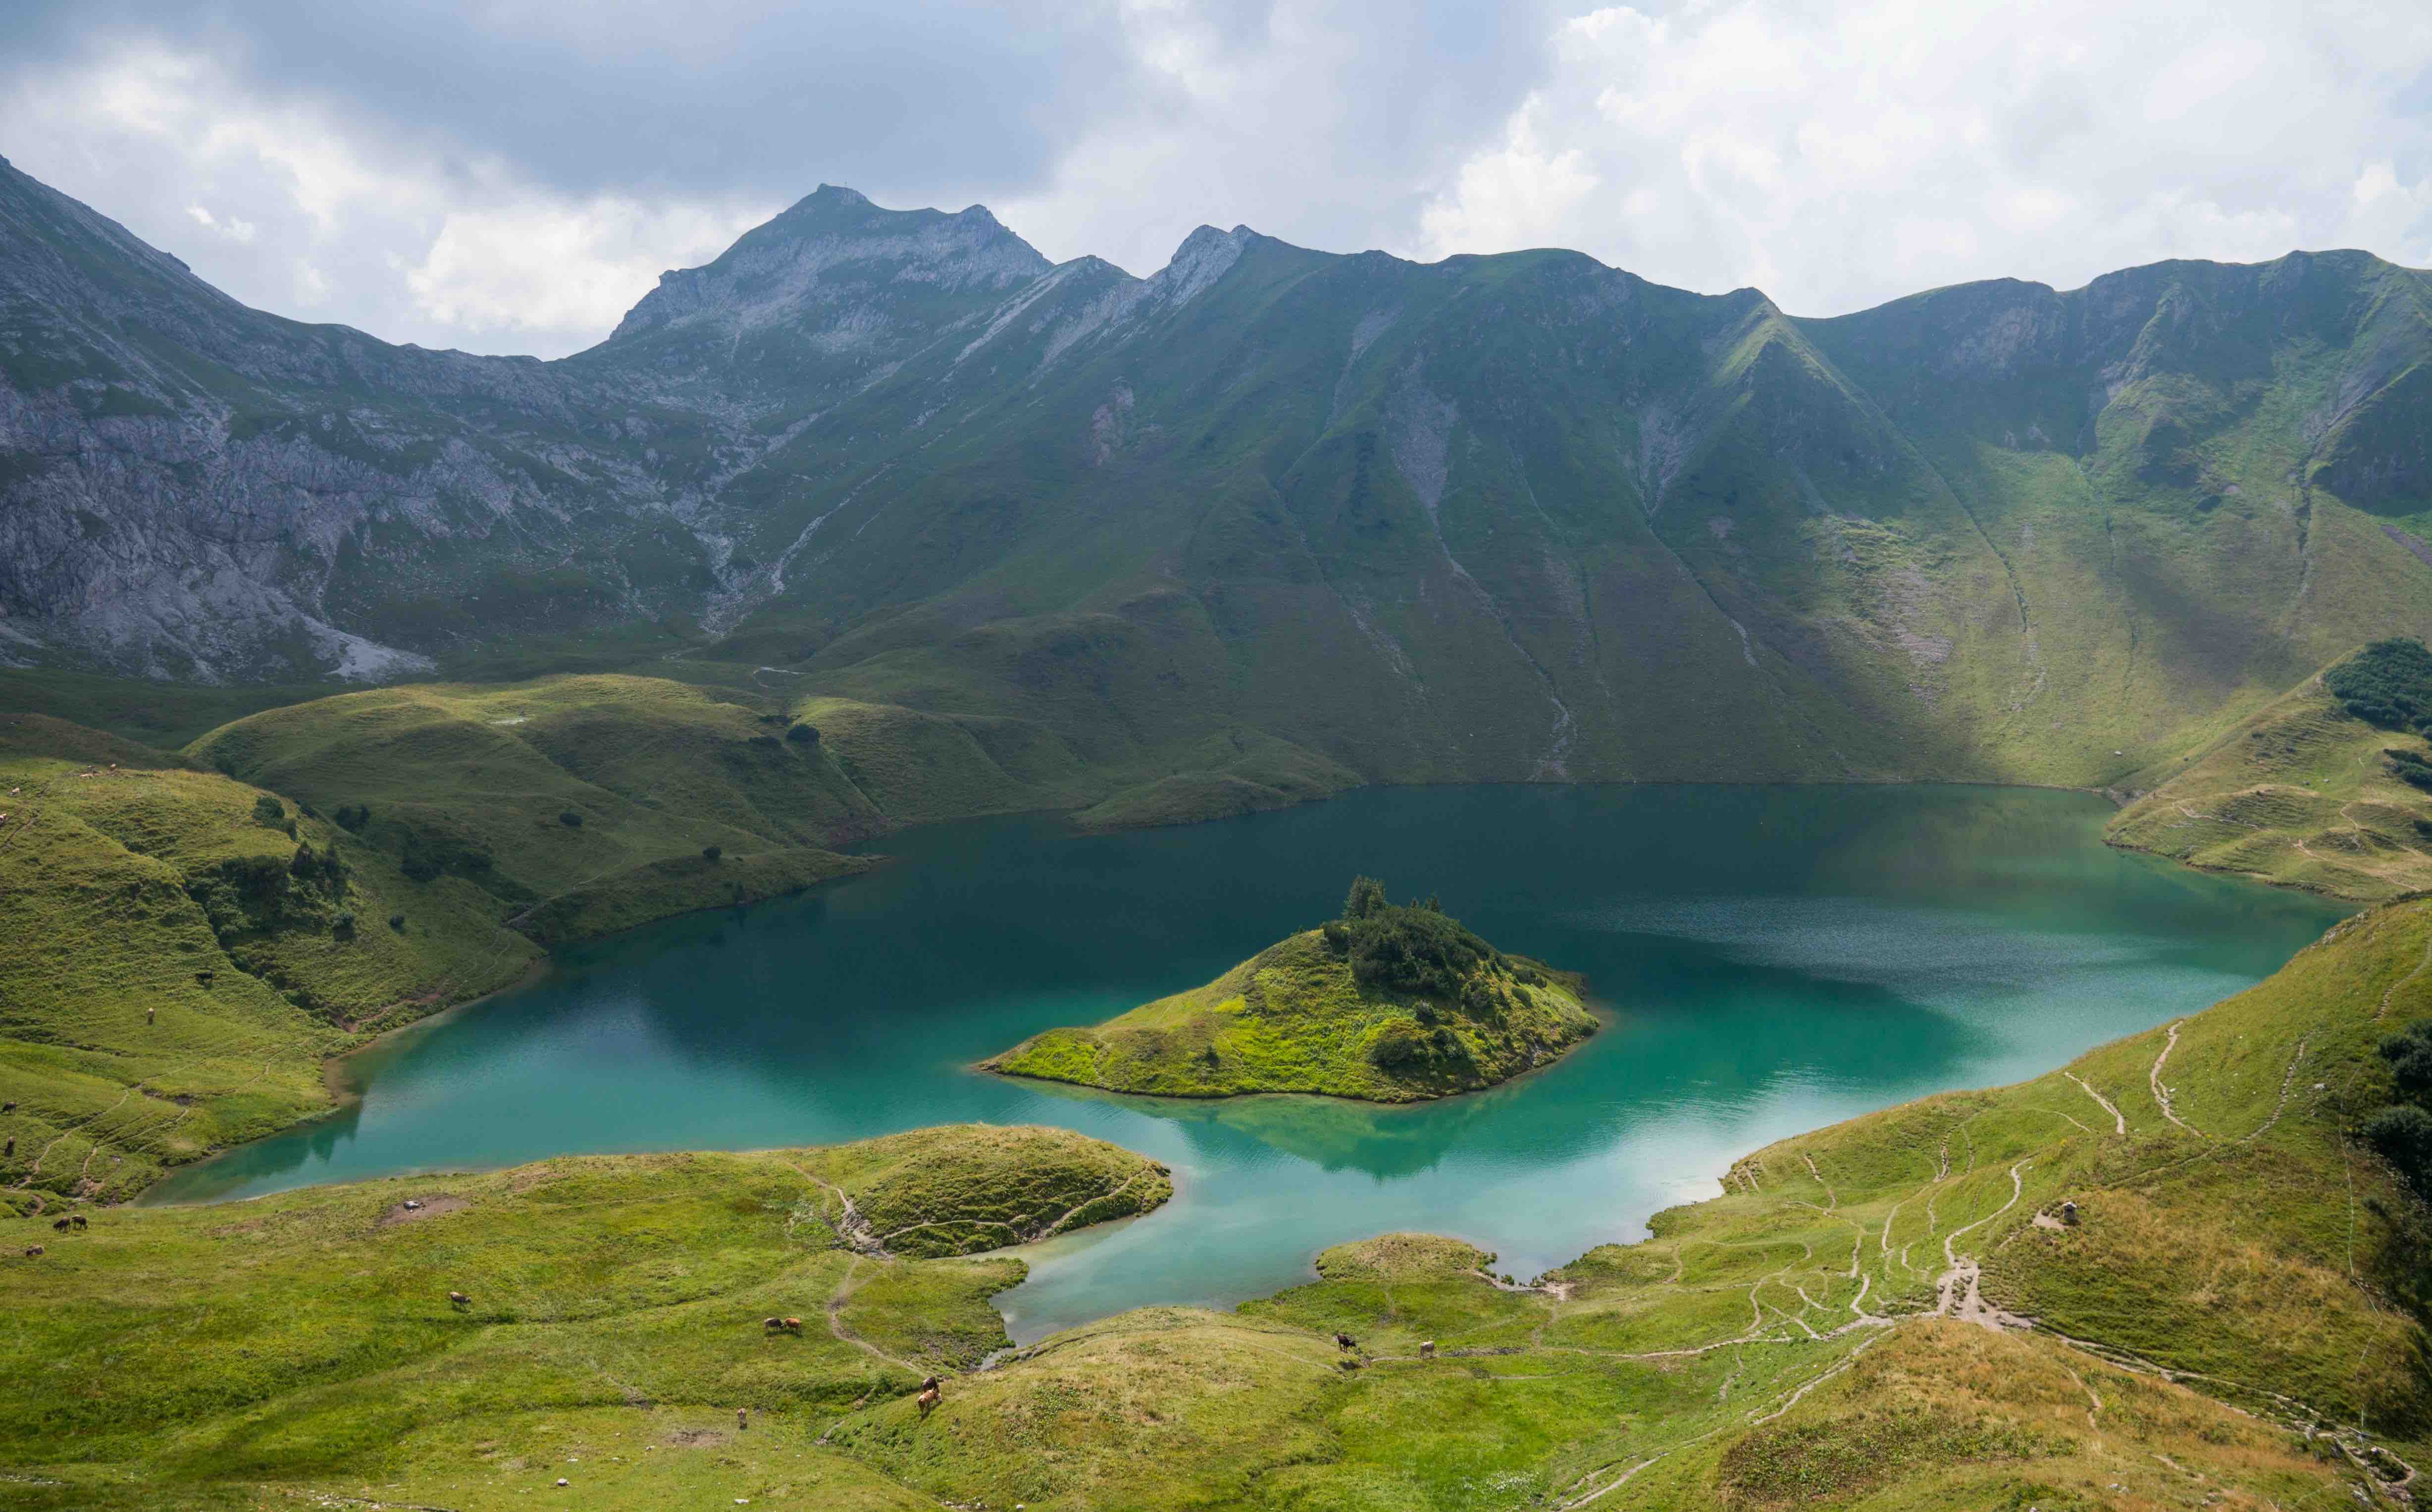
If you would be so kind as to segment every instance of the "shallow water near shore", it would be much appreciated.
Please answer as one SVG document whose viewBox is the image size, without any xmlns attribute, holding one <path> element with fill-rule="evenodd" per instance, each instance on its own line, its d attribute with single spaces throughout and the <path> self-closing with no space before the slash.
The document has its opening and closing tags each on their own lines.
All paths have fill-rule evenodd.
<svg viewBox="0 0 2432 1512">
<path fill-rule="evenodd" d="M 1180 1193 L 1156 1215 L 1030 1248 L 1031 1280 L 999 1299 L 1018 1341 L 1149 1302 L 1228 1304 L 1306 1280 L 1319 1249 L 1396 1228 L 1451 1232 L 1500 1253 L 1499 1268 L 1526 1278 L 1604 1242 L 1638 1239 L 1654 1211 L 1711 1196 L 1732 1159 L 1772 1140 L 1937 1090 L 2001 1083 L 2050 1070 L 2093 1045 L 2200 1009 L 2265 977 L 2347 910 L 2322 900 L 2202 875 L 2101 844 L 2108 805 L 2080 793 L 1979 788 L 1461 788 L 1365 790 L 1322 805 L 1186 828 L 1080 837 L 1051 815 L 932 826 L 875 846 L 897 859 L 866 876 L 747 910 L 690 916 L 566 953 L 546 979 L 372 1046 L 348 1065 L 362 1100 L 340 1114 L 176 1173 L 148 1201 L 218 1200 L 359 1177 L 507 1164 L 564 1153 L 825 1144 L 958 1120 L 1061 1124 L 1173 1164 Z M 1491 1091 L 1406 1109 L 1288 1096 L 1195 1102 L 1122 1097 L 971 1073 L 969 1063 L 1051 1025 L 1089 1023 L 1200 981 L 1335 911 L 1355 871 L 1381 876 L 1395 898 L 1429 892 L 1495 944 L 1586 974 L 1608 1028 L 1558 1064 Z"/>
</svg>

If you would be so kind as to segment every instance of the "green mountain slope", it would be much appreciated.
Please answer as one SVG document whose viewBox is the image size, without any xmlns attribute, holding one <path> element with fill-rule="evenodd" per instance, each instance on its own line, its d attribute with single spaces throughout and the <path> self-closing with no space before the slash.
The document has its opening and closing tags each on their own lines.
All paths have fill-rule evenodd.
<svg viewBox="0 0 2432 1512">
<path fill-rule="evenodd" d="M 263 712 L 217 729 L 177 756 L 42 715 L 0 715 L 0 1090 L 12 1108 L 0 1117 L 0 1192 L 11 1211 L 131 1198 L 170 1164 L 285 1127 L 332 1105 L 321 1062 L 380 1032 L 511 984 L 540 964 L 545 948 L 686 911 L 790 893 L 869 866 L 819 842 L 867 833 L 882 821 L 817 740 L 785 739 L 798 725 L 663 680 L 578 677 L 500 688 L 423 688 L 361 693 Z"/>
<path fill-rule="evenodd" d="M 2314 677 L 2232 728 L 2187 760 L 2158 770 L 2159 784 L 2129 804 L 2105 829 L 2108 841 L 2203 867 L 2370 902 L 2432 890 L 2432 747 L 2395 712 L 2376 722 L 2362 717 L 2334 690 L 2390 647 L 2422 649 L 2409 641 L 2378 644 Z M 2422 695 L 2432 698 L 2432 681 L 2416 672 Z"/>
<path fill-rule="evenodd" d="M 2014 1087 L 1941 1095 L 1778 1143 L 1735 1163 L 1718 1198 L 1658 1214 L 1644 1243 L 1602 1247 L 1531 1283 L 1491 1275 L 1496 1257 L 1461 1240 L 1395 1234 L 1327 1250 L 1309 1283 L 1226 1313 L 1171 1306 L 1119 1315 L 1007 1353 L 988 1300 L 1023 1273 L 1013 1256 L 913 1259 L 921 1234 L 944 1252 L 1156 1206 L 1166 1173 L 1103 1145 L 1050 1130 L 939 1130 L 821 1151 L 564 1160 L 486 1176 L 425 1177 L 285 1194 L 233 1207 L 100 1213 L 85 1232 L 18 1227 L 45 1254 L 6 1260 L 25 1310 L 0 1384 L 0 1465 L 27 1506 L 214 1506 L 339 1495 L 477 1510 L 527 1504 L 566 1478 L 583 1504 L 1024 1504 L 1036 1508 L 1576 1507 L 2398 1506 L 2432 1430 L 2424 1304 L 2432 1211 L 2356 1134 L 2394 1092 L 2380 1040 L 2432 1014 L 2432 904 L 2411 901 L 2347 920 L 2256 989 Z M 946 1377 L 932 1413 L 913 1397 L 927 1371 Z M 802 1334 L 765 1333 L 765 1316 L 802 1317 Z"/>
<path fill-rule="evenodd" d="M 1413 263 L 1202 228 L 1150 279 L 1086 258 L 1052 266 L 982 210 L 895 212 L 823 188 L 703 267 L 670 274 L 600 347 L 554 364 L 417 351 L 239 308 L 90 210 L 0 168 L 0 608 L 8 657 L 224 677 L 332 667 L 396 677 L 433 657 L 469 671 L 634 668 L 674 653 L 701 678 L 786 678 L 791 692 L 995 727 L 1105 780 L 1061 784 L 1046 767 L 1015 774 L 1031 800 L 1115 804 L 1114 821 L 1268 806 L 1348 781 L 1954 778 L 2101 786 L 2180 756 L 2363 639 L 2432 631 L 2432 399 L 2426 275 L 2353 252 L 2298 253 L 2268 264 L 2155 263 L 2066 292 L 2006 280 L 1941 290 L 1831 321 L 1791 318 L 1756 291 L 1694 296 L 1556 250 Z M 1209 742 L 1271 753 L 1238 771 Z M 211 499 L 262 501 L 224 520 Z"/>
</svg>

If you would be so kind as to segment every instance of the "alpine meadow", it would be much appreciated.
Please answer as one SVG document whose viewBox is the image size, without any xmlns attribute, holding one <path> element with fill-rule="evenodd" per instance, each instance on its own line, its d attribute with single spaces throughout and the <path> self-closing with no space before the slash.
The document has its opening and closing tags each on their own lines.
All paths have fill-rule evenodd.
<svg viewBox="0 0 2432 1512">
<path fill-rule="evenodd" d="M 1279 1512 L 2413 1507 L 2432 1427 L 2432 278 L 2357 250 L 2130 266 L 2071 290 L 1996 279 L 1810 319 L 1753 289 L 1688 293 L 1559 248 L 1413 261 L 1201 226 L 1146 278 L 1089 255 L 1053 263 L 985 208 L 894 210 L 829 184 L 648 291 L 598 344 L 552 361 L 408 346 L 247 307 L 107 216 L 0 160 L 0 1504 L 36 1508 L 1242 1508 Z M 1257 1283 L 1157 1266 L 1281 1236 Z M 1360 1226 L 1397 1187 L 1437 1223 Z M 1932 811 L 1901 830 L 1855 790 Z M 1532 793 L 1632 796 L 1530 811 Z"/>
</svg>

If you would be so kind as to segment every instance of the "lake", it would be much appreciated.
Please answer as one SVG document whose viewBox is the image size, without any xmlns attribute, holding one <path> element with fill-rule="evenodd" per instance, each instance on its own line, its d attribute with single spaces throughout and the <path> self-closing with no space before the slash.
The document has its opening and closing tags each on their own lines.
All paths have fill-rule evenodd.
<svg viewBox="0 0 2432 1512">
<path fill-rule="evenodd" d="M 390 1038 L 349 1062 L 363 1097 L 343 1113 L 174 1174 L 149 1201 L 214 1200 L 382 1174 L 498 1166 L 562 1153 L 823 1144 L 960 1120 L 1061 1124 L 1158 1158 L 1177 1171 L 1178 1198 L 1152 1216 L 1030 1248 L 1031 1280 L 999 1300 L 1018 1341 L 1148 1302 L 1231 1303 L 1309 1279 L 1321 1248 L 1397 1228 L 1449 1232 L 1501 1253 L 1500 1268 L 1526 1278 L 1604 1242 L 1641 1238 L 1652 1212 L 1711 1196 L 1733 1158 L 1776 1139 L 1934 1091 L 2001 1083 L 2051 1070 L 2091 1045 L 2203 1008 L 2265 977 L 2347 911 L 2339 906 L 2110 850 L 2099 839 L 2109 806 L 2081 793 L 1981 788 L 1497 787 L 1364 790 L 1321 805 L 1184 828 L 1082 837 L 1050 815 L 942 825 L 888 837 L 876 873 L 789 900 L 677 920 L 566 953 L 541 982 Z M 1279 938 L 1332 915 L 1358 872 L 1379 875 L 1396 899 L 1429 892 L 1496 945 L 1585 974 L 1609 1028 L 1558 1064 L 1492 1091 L 1406 1109 L 1287 1096 L 1198 1102 L 1122 1097 L 974 1075 L 967 1064 L 1052 1025 L 1089 1023 L 1209 978 Z"/>
</svg>

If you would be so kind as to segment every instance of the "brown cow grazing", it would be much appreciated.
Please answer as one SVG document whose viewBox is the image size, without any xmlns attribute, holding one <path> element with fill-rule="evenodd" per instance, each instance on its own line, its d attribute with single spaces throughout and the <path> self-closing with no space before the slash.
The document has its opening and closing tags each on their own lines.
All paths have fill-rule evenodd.
<svg viewBox="0 0 2432 1512">
<path fill-rule="evenodd" d="M 88 1218 L 84 1215 L 80 1214 L 73 1215 L 72 1220 L 75 1229 L 80 1231 L 86 1230 L 89 1226 Z"/>
<path fill-rule="evenodd" d="M 65 1232 L 71 1228 L 71 1219 L 65 1215 L 56 1220 L 52 1225 L 55 1231 Z"/>
<path fill-rule="evenodd" d="M 923 1382 L 922 1388 L 916 1400 L 920 1419 L 924 1420 L 938 1404 L 941 1398 L 940 1383 L 938 1378 L 933 1375 Z"/>
<path fill-rule="evenodd" d="M 460 1308 L 469 1306 L 471 1299 L 466 1295 L 458 1291 L 450 1290 L 448 1294 L 448 1300 L 453 1306 Z"/>
<path fill-rule="evenodd" d="M 1359 1348 L 1358 1341 L 1346 1334 L 1337 1331 L 1333 1336 L 1340 1350 L 1345 1351 L 1356 1351 Z"/>
<path fill-rule="evenodd" d="M 788 1317 L 783 1319 L 783 1327 L 788 1333 L 799 1335 L 802 1332 L 802 1320 L 798 1317 Z"/>
</svg>

